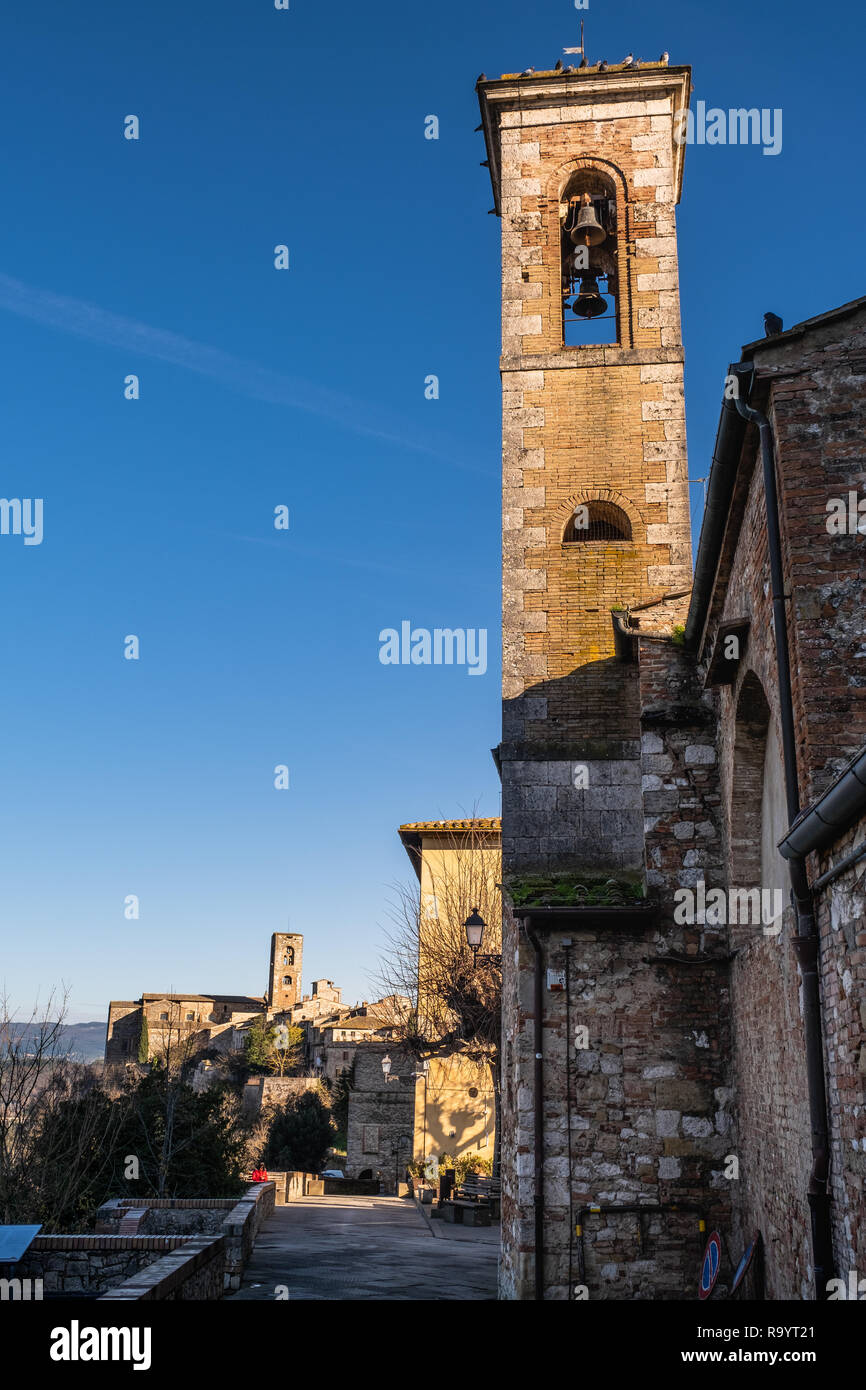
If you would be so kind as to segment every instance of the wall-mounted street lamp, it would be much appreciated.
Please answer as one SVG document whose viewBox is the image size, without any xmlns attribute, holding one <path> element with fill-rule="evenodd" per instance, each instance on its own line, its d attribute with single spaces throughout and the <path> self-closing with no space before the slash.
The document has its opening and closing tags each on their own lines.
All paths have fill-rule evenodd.
<svg viewBox="0 0 866 1390">
<path fill-rule="evenodd" d="M 386 1081 L 394 1080 L 399 1083 L 401 1079 L 400 1075 L 396 1073 L 391 1076 L 392 1066 L 392 1059 L 387 1053 L 382 1059 L 381 1063 L 383 1075 Z M 422 1077 L 426 1077 L 429 1071 L 429 1062 L 425 1058 L 417 1068 L 407 1075 L 416 1080 Z"/>
<path fill-rule="evenodd" d="M 464 924 L 468 946 L 473 950 L 473 969 L 477 966 L 478 953 L 481 946 L 486 925 L 476 906 Z"/>
</svg>

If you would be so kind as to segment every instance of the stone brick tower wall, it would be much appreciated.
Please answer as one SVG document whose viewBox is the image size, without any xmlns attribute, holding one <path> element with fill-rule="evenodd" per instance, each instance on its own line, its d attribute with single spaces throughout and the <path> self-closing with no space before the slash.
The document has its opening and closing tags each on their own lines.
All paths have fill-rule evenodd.
<svg viewBox="0 0 866 1390">
<path fill-rule="evenodd" d="M 669 635 L 685 618 L 691 561 L 675 217 L 685 148 L 676 141 L 677 114 L 689 104 L 690 69 L 653 64 L 630 70 L 539 73 L 478 84 L 493 186 L 502 220 L 503 349 L 503 730 L 501 747 L 503 882 L 513 890 L 534 880 L 602 874 L 643 884 L 657 901 L 656 916 L 535 918 L 519 909 L 503 930 L 502 1297 L 534 1298 L 539 1267 L 544 1299 L 692 1297 L 702 1244 L 701 1220 L 720 1221 L 728 1203 L 721 1172 L 730 1126 L 723 942 L 673 924 L 673 891 L 684 871 L 693 875 L 699 824 L 710 862 L 719 854 L 712 712 Z M 562 221 L 572 195 L 600 190 L 615 203 L 617 342 L 604 346 L 563 346 Z M 542 977 L 542 1182 L 535 1175 L 535 969 Z M 583 504 L 625 520 L 626 535 L 570 540 L 569 521 Z M 542 1187 L 545 1257 L 537 1258 L 535 1198 Z"/>
<path fill-rule="evenodd" d="M 273 933 L 271 940 L 270 966 L 268 994 L 268 1009 L 271 1013 L 287 1010 L 300 1001 L 303 953 L 303 935 L 288 933 Z"/>
<path fill-rule="evenodd" d="M 638 868 L 642 862 L 637 685 L 634 672 L 615 661 L 610 609 L 646 603 L 691 586 L 691 558 L 675 220 L 685 147 L 674 140 L 675 116 L 689 101 L 690 69 L 650 65 L 634 71 L 545 74 L 481 83 L 480 96 L 497 205 L 502 217 L 503 431 L 503 854 L 511 871 L 599 865 Z M 616 204 L 618 342 L 611 346 L 563 347 L 560 226 L 575 180 L 601 180 Z M 563 541 L 576 507 L 611 503 L 629 521 L 631 540 Z M 573 762 L 588 764 L 588 788 L 574 791 Z"/>
</svg>

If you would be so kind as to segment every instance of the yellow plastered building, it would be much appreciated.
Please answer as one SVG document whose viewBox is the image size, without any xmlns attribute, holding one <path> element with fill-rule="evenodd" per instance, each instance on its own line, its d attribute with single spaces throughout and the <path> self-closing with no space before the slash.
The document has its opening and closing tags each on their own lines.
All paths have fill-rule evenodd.
<svg viewBox="0 0 866 1390">
<path fill-rule="evenodd" d="M 419 881 L 419 934 L 421 955 L 439 932 L 462 933 L 465 916 L 477 905 L 488 927 L 481 951 L 500 951 L 501 904 L 498 887 L 501 877 L 500 818 L 415 822 L 402 825 L 398 831 Z M 426 1072 L 416 1084 L 413 1157 L 420 1161 L 447 1153 L 455 1157 L 474 1151 L 493 1160 L 495 1137 L 495 1099 L 490 1067 L 456 1051 L 448 1055 L 429 1058 Z M 419 998 L 419 1012 L 424 1013 L 424 997 Z"/>
</svg>

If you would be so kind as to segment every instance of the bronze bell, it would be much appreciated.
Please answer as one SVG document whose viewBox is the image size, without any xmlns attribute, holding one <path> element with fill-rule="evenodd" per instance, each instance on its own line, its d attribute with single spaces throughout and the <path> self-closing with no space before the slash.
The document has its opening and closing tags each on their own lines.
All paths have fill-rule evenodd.
<svg viewBox="0 0 866 1390">
<path fill-rule="evenodd" d="M 570 232 L 571 241 L 576 245 L 599 246 L 606 238 L 607 234 L 597 219 L 594 206 L 588 195 L 584 195 L 585 201 L 579 212 L 576 225 Z"/>
<path fill-rule="evenodd" d="M 608 306 L 604 297 L 600 293 L 595 275 L 590 274 L 581 277 L 580 288 L 578 295 L 572 305 L 573 312 L 580 317 L 591 319 L 605 313 Z"/>
</svg>

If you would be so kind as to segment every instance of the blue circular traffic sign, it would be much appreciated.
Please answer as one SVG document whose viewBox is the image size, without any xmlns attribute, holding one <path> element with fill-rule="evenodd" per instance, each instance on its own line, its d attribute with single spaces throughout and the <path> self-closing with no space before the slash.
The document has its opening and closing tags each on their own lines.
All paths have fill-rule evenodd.
<svg viewBox="0 0 866 1390">
<path fill-rule="evenodd" d="M 710 1297 L 717 1281 L 721 1266 L 721 1239 L 718 1231 L 713 1231 L 708 1240 L 702 1263 L 699 1288 L 699 1299 L 704 1300 Z"/>
</svg>

